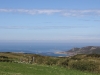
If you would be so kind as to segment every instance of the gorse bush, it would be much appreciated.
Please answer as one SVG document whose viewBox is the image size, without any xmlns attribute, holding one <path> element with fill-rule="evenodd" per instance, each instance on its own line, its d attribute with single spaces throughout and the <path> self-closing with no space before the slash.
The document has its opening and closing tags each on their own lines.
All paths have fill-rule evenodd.
<svg viewBox="0 0 100 75">
<path fill-rule="evenodd" d="M 69 60 L 67 58 L 65 59 L 59 60 L 57 63 L 57 65 L 65 67 L 69 66 L 68 65 Z"/>
<path fill-rule="evenodd" d="M 71 68 L 78 69 L 76 70 L 86 71 L 97 72 L 99 69 L 98 63 L 97 63 L 93 61 L 82 60 L 80 61 L 70 61 L 68 66 Z"/>
<path fill-rule="evenodd" d="M 57 59 L 49 58 L 50 59 L 46 60 L 45 64 L 48 65 L 57 65 L 58 60 Z"/>
<path fill-rule="evenodd" d="M 53 57 L 43 56 L 36 55 L 34 56 L 35 58 L 34 63 L 47 65 L 57 65 L 57 63 L 59 59 Z"/>
<path fill-rule="evenodd" d="M 87 57 L 94 57 L 99 58 L 100 56 L 100 54 L 88 54 Z"/>
<path fill-rule="evenodd" d="M 13 59 L 9 58 L 6 56 L 0 56 L 0 62 L 13 62 Z"/>
</svg>

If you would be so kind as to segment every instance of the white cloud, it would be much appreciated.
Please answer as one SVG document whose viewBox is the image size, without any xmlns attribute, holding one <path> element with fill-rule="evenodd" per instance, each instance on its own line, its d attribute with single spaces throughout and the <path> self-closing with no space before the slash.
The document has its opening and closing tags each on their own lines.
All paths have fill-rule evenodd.
<svg viewBox="0 0 100 75">
<path fill-rule="evenodd" d="M 37 11 L 38 14 L 51 14 L 55 13 L 59 13 L 63 10 L 34 10 Z"/>
<path fill-rule="evenodd" d="M 97 16 L 100 16 L 100 10 L 68 10 L 64 12 L 63 15 L 66 16 L 95 16 L 93 15 Z"/>
<path fill-rule="evenodd" d="M 38 9 L 30 9 L 32 10 L 28 9 L 0 9 L 0 12 L 9 12 L 22 13 L 27 13 L 32 15 L 37 14 L 49 14 L 58 13 L 62 11 L 63 10 L 55 10 L 49 9 L 51 10 L 45 9 L 42 10 Z"/>
<path fill-rule="evenodd" d="M 10 13 L 14 12 L 15 13 L 26 13 L 31 15 L 40 14 L 53 14 L 57 13 L 61 14 L 65 16 L 75 16 L 73 17 L 78 16 L 100 16 L 100 10 L 65 10 L 51 9 L 0 9 L 0 12 Z"/>
</svg>

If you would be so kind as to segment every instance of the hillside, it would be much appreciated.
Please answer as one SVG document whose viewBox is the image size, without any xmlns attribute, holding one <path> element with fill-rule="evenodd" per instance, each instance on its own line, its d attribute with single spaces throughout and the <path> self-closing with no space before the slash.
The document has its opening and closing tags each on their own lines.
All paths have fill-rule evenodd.
<svg viewBox="0 0 100 75">
<path fill-rule="evenodd" d="M 44 56 L 33 54 L 19 53 L 3 52 L 5 53 L 1 52 L 0 55 L 0 75 L 32 75 L 34 73 L 34 75 L 45 75 L 51 75 L 51 74 L 52 73 L 52 75 L 66 75 L 70 71 L 69 75 L 81 75 L 79 73 L 77 74 L 75 71 L 75 70 L 79 71 L 79 70 L 83 72 L 84 73 L 86 71 L 90 73 L 97 73 L 95 74 L 99 73 L 99 75 L 100 75 L 100 54 L 79 54 L 74 56 L 66 57 L 54 57 Z M 60 72 L 58 73 L 56 68 L 55 71 L 55 73 L 54 70 L 54 69 L 52 69 L 52 67 L 59 67 L 58 71 Z M 39 64 L 42 69 L 39 70 L 39 69 L 36 68 L 39 67 Z M 36 69 L 37 73 L 37 74 L 35 74 L 34 72 Z M 65 67 L 65 72 L 63 72 L 64 70 L 62 70 L 63 67 L 64 69 Z M 85 75 L 93 75 L 91 74 L 82 74 Z M 47 68 L 46 70 L 45 68 L 45 66 L 49 66 Z M 53 72 L 51 72 L 49 73 L 48 71 L 52 70 L 50 71 L 53 71 Z M 51 69 L 49 70 L 47 71 L 50 67 L 51 67 Z M 38 74 L 39 71 L 41 72 Z M 71 73 L 72 71 L 74 72 L 72 73 Z M 37 67 L 34 66 L 36 65 Z M 29 72 L 30 74 L 27 73 Z M 43 73 L 46 72 L 45 74 Z M 74 71 L 72 70 L 74 69 Z"/>
<path fill-rule="evenodd" d="M 85 46 L 87 47 L 77 48 L 73 48 L 67 51 L 63 52 L 60 53 L 62 53 L 70 55 L 83 54 L 100 54 L 100 46 Z"/>
</svg>

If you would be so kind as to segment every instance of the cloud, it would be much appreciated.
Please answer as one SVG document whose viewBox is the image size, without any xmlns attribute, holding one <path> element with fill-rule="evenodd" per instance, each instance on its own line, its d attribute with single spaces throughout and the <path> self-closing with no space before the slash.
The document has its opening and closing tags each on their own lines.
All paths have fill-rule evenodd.
<svg viewBox="0 0 100 75">
<path fill-rule="evenodd" d="M 41 10 L 37 9 L 30 9 L 32 10 L 28 9 L 0 9 L 0 12 L 7 12 L 11 13 L 9 12 L 21 13 L 25 13 L 33 15 L 36 14 L 49 14 L 58 13 L 62 11 L 63 10 L 54 10 L 50 9 L 52 10 L 44 9 Z"/>
<path fill-rule="evenodd" d="M 64 12 L 63 15 L 66 16 L 100 16 L 100 10 L 68 10 Z"/>
<path fill-rule="evenodd" d="M 24 13 L 32 15 L 39 14 L 49 14 L 47 15 L 51 14 L 55 14 L 59 13 L 60 15 L 67 16 L 67 17 L 70 16 L 76 17 L 77 15 L 77 17 L 80 16 L 100 16 L 100 10 L 68 10 L 54 9 L 0 9 L 0 12 L 11 13 Z"/>
<path fill-rule="evenodd" d="M 41 29 L 66 29 L 79 28 L 87 28 L 91 26 L 0 26 L 0 29 L 30 29 L 34 30 Z"/>
</svg>

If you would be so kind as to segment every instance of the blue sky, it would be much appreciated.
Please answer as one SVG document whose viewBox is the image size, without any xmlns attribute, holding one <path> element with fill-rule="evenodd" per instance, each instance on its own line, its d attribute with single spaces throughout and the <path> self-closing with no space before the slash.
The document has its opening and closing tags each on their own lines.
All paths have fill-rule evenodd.
<svg viewBox="0 0 100 75">
<path fill-rule="evenodd" d="M 100 42 L 100 0 L 0 0 L 0 41 L 32 41 L 53 42 L 67 42 L 65 43 L 73 42 L 78 43 L 76 42 L 83 43 L 96 43 Z"/>
</svg>

